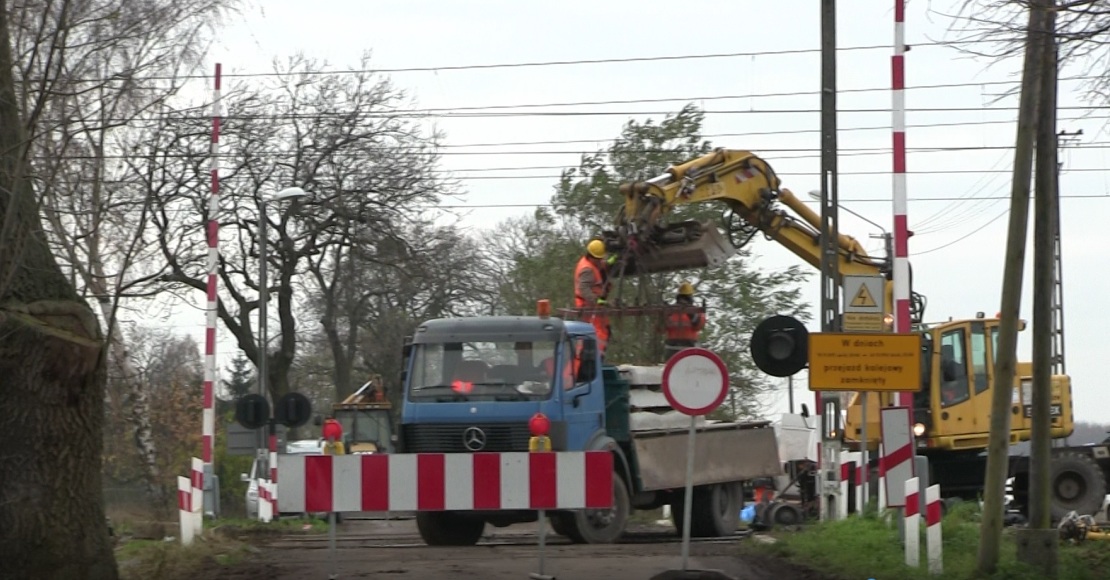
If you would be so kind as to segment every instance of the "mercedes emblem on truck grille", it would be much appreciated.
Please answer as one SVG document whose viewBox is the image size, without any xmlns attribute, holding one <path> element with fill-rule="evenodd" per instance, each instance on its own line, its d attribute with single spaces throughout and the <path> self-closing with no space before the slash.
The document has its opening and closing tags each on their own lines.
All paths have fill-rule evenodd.
<svg viewBox="0 0 1110 580">
<path fill-rule="evenodd" d="M 480 451 L 486 446 L 486 435 L 483 430 L 477 427 L 468 427 L 463 433 L 463 442 L 465 447 L 471 451 Z"/>
</svg>

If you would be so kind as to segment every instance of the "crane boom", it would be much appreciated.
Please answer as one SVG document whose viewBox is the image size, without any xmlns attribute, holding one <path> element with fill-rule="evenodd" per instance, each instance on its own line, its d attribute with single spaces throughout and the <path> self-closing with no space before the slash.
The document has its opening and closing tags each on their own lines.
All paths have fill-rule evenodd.
<svg viewBox="0 0 1110 580">
<path fill-rule="evenodd" d="M 610 251 L 619 252 L 623 259 L 615 275 L 622 276 L 683 270 L 717 265 L 732 255 L 756 234 L 761 232 L 813 266 L 820 267 L 821 251 L 821 218 L 803 203 L 788 189 L 781 187 L 781 182 L 768 162 L 749 151 L 718 148 L 703 156 L 668 168 L 664 174 L 645 181 L 622 184 L 620 188 L 625 203 L 616 216 L 616 230 L 604 232 L 603 237 Z M 886 312 L 893 312 L 893 287 L 890 257 L 878 258 L 869 255 L 857 239 L 841 233 L 838 237 L 838 269 L 841 275 L 882 275 L 885 279 L 884 299 Z M 721 201 L 727 208 L 723 222 L 726 232 L 723 236 L 714 223 L 690 220 L 674 221 L 666 219 L 682 205 Z M 914 322 L 921 322 L 925 300 L 915 293 L 910 315 Z"/>
</svg>

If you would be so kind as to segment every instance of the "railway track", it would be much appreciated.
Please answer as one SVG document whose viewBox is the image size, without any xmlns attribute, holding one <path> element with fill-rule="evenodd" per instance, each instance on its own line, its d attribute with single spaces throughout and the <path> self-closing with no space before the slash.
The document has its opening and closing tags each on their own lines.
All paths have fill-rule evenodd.
<svg viewBox="0 0 1110 580">
<path fill-rule="evenodd" d="M 389 549 L 429 549 L 417 533 L 406 531 L 397 532 L 336 534 L 336 550 L 355 550 L 372 548 Z M 538 535 L 534 532 L 515 532 L 494 532 L 482 538 L 475 547 L 480 548 L 500 547 L 511 548 L 519 547 L 538 548 Z M 327 534 L 286 535 L 267 542 L 272 549 L 329 549 L 329 538 Z M 679 544 L 682 538 L 671 530 L 663 531 L 639 531 L 629 532 L 618 542 L 609 546 L 656 544 Z M 751 532 L 739 532 L 733 536 L 709 538 L 691 538 L 691 544 L 720 544 L 733 543 L 747 536 Z M 549 549 L 575 548 L 587 545 L 573 543 L 566 538 L 549 532 L 545 542 Z M 589 545 L 591 549 L 603 549 L 603 545 Z"/>
</svg>

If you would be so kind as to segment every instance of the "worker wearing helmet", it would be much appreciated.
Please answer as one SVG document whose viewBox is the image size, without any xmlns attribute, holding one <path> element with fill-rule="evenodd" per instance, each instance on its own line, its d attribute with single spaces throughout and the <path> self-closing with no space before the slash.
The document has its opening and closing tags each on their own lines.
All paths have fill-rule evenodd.
<svg viewBox="0 0 1110 580">
<path fill-rule="evenodd" d="M 575 303 L 576 308 L 593 309 L 605 306 L 608 293 L 611 285 L 608 279 L 608 270 L 617 259 L 616 255 L 607 256 L 607 251 L 604 242 L 599 239 L 593 239 L 586 245 L 586 252 L 579 260 L 576 266 L 574 275 Z M 593 324 L 598 338 L 598 349 L 604 354 L 610 333 L 608 316 L 598 313 L 583 313 L 582 320 Z"/>
<path fill-rule="evenodd" d="M 679 287 L 675 300 L 675 306 L 688 307 L 688 310 L 678 311 L 672 313 L 667 317 L 665 327 L 665 351 L 668 359 L 681 350 L 696 346 L 699 334 L 705 325 L 705 318 L 702 313 L 692 310 L 694 306 L 693 298 L 694 292 L 693 284 L 685 280 Z"/>
</svg>

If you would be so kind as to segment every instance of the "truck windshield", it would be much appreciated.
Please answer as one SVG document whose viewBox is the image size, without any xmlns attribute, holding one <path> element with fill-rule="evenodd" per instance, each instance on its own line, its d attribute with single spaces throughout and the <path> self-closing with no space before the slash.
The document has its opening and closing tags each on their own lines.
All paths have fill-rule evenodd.
<svg viewBox="0 0 1110 580">
<path fill-rule="evenodd" d="M 532 400 L 549 398 L 552 393 L 555 341 L 517 342 L 471 342 L 424 343 L 415 345 L 409 392 L 410 399 L 446 401 L 471 400 Z"/>
</svg>

